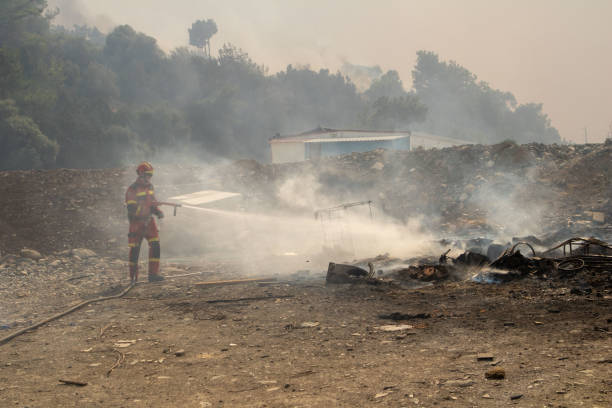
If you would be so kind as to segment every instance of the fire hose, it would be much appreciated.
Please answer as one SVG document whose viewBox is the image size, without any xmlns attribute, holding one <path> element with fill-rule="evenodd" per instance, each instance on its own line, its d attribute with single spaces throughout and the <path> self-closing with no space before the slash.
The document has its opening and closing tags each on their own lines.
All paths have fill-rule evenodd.
<svg viewBox="0 0 612 408">
<path fill-rule="evenodd" d="M 44 320 L 25 328 L 21 329 L 14 333 L 0 339 L 0 346 L 19 336 L 29 331 L 34 330 L 46 324 L 69 314 L 90 304 L 107 300 L 116 299 L 123 297 L 137 284 L 132 282 L 131 284 L 118 294 L 84 301 L 62 312 L 56 314 Z M 261 282 L 271 282 L 277 280 L 274 278 L 252 278 L 250 279 L 242 279 L 215 281 L 199 282 L 194 285 L 207 286 L 212 285 L 244 283 Z M 168 279 L 191 276 L 205 273 L 203 272 L 196 272 L 194 273 L 190 273 L 168 276 Z"/>
<path fill-rule="evenodd" d="M 85 306 L 93 303 L 107 300 L 120 298 L 126 295 L 135 285 L 135 283 L 131 283 L 128 287 L 118 294 L 116 295 L 109 296 L 97 298 L 82 302 L 64 311 L 50 317 L 42 321 L 20 330 L 12 334 L 2 338 L 0 338 L 0 345 L 4 344 L 16 337 L 17 337 L 29 331 L 33 330 L 54 320 L 58 319 L 75 311 Z"/>
</svg>

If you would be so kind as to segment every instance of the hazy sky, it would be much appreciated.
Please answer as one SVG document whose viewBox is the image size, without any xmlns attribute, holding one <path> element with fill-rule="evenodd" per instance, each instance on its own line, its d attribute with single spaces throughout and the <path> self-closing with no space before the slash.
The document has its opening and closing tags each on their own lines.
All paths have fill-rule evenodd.
<svg viewBox="0 0 612 408">
<path fill-rule="evenodd" d="M 564 139 L 583 143 L 585 126 L 591 143 L 605 140 L 612 119 L 612 0 L 290 0 L 85 0 L 49 0 L 50 6 L 59 6 L 70 22 L 97 24 L 104 32 L 119 24 L 127 24 L 157 39 L 164 50 L 188 44 L 188 29 L 194 20 L 213 18 L 220 29 L 211 41 L 211 49 L 216 50 L 225 42 L 230 42 L 248 52 L 255 62 L 267 66 L 271 74 L 289 65 L 310 65 L 312 69 L 327 68 L 335 72 L 344 62 L 363 65 L 380 65 L 383 70 L 394 69 L 399 72 L 406 87 L 411 88 L 411 71 L 416 61 L 416 51 L 423 49 L 437 53 L 442 60 L 454 60 L 497 89 L 512 92 L 520 103 L 535 102 L 544 104 L 543 108 Z"/>
</svg>

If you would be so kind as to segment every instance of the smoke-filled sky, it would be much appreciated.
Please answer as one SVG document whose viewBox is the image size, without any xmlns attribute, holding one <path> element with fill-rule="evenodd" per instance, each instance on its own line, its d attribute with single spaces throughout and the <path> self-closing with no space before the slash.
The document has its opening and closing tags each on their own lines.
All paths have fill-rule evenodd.
<svg viewBox="0 0 612 408">
<path fill-rule="evenodd" d="M 188 44 L 188 29 L 195 20 L 213 18 L 220 31 L 211 39 L 211 49 L 219 49 L 224 42 L 230 42 L 248 52 L 255 62 L 267 66 L 272 74 L 289 65 L 309 65 L 312 69 L 327 68 L 335 72 L 346 62 L 362 65 L 380 65 L 383 70 L 395 69 L 399 72 L 406 87 L 411 87 L 411 72 L 416 60 L 416 51 L 423 49 L 437 53 L 441 60 L 454 60 L 497 89 L 512 92 L 520 103 L 535 102 L 544 104 L 544 109 L 565 140 L 584 144 L 586 127 L 589 142 L 602 142 L 612 127 L 612 1 L 608 0 L 351 0 L 175 0 L 171 2 L 164 0 L 49 0 L 50 7 L 59 7 L 62 13 L 56 21 L 66 25 L 89 23 L 108 33 L 117 24 L 127 24 L 157 39 L 161 47 L 167 51 Z"/>
</svg>

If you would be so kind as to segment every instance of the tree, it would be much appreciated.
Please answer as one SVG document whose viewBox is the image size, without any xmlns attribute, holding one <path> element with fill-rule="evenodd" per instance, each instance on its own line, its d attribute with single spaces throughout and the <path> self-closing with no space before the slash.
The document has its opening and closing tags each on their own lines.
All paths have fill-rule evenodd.
<svg viewBox="0 0 612 408">
<path fill-rule="evenodd" d="M 18 45 L 24 38 L 23 33 L 27 32 L 40 34 L 48 31 L 48 19 L 41 15 L 47 6 L 46 0 L 2 0 L 0 3 L 0 47 L 13 46 Z"/>
<path fill-rule="evenodd" d="M 218 31 L 216 23 L 211 19 L 206 20 L 198 20 L 192 24 L 192 27 L 188 30 L 189 34 L 189 44 L 194 46 L 200 49 L 206 56 L 210 57 L 210 38 Z"/>
<path fill-rule="evenodd" d="M 393 70 L 390 70 L 379 78 L 373 81 L 368 89 L 363 93 L 371 103 L 382 97 L 395 98 L 400 98 L 406 96 L 406 91 L 404 90 L 402 82 L 397 71 Z"/>
<path fill-rule="evenodd" d="M 406 130 L 410 124 L 417 122 L 423 122 L 426 118 L 427 112 L 427 108 L 414 93 L 409 93 L 404 96 L 396 98 L 390 98 L 386 96 L 382 96 L 375 101 L 369 109 L 363 121 L 363 123 L 366 128 L 378 130 Z"/>
<path fill-rule="evenodd" d="M 158 88 L 163 79 L 157 77 L 163 67 L 165 60 L 163 51 L 159 48 L 155 39 L 142 33 L 137 33 L 129 24 L 118 27 L 107 36 L 103 55 L 109 67 L 117 74 L 119 87 L 122 100 L 131 103 L 149 103 L 159 99 Z"/>
<path fill-rule="evenodd" d="M 24 169 L 49 167 L 53 165 L 58 152 L 59 147 L 57 143 L 46 137 L 32 119 L 26 116 L 20 115 L 17 107 L 14 101 L 9 99 L 0 100 L 0 169 Z"/>
<path fill-rule="evenodd" d="M 561 141 L 557 130 L 551 126 L 549 118 L 541 111 L 542 106 L 538 104 L 517 105 L 514 95 L 493 88 L 483 81 L 478 81 L 476 75 L 453 61 L 447 62 L 440 61 L 436 53 L 425 51 L 419 51 L 416 65 L 413 71 L 413 86 L 417 95 L 428 108 L 428 117 L 422 128 L 432 133 L 483 143 L 494 143 L 509 139 L 525 142 L 533 142 L 555 143 Z"/>
</svg>

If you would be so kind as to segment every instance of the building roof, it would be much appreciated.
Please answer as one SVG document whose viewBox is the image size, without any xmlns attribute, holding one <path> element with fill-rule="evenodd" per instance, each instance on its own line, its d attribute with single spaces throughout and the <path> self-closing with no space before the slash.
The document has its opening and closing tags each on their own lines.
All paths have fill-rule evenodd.
<svg viewBox="0 0 612 408">
<path fill-rule="evenodd" d="M 313 130 L 294 135 L 273 138 L 269 140 L 269 143 L 279 143 L 302 142 L 308 143 L 327 142 L 367 141 L 392 140 L 409 136 L 412 132 L 408 131 L 384 131 L 362 130 L 342 130 L 326 128 L 318 128 Z"/>
<path fill-rule="evenodd" d="M 353 142 L 376 141 L 382 141 L 395 140 L 410 137 L 407 133 L 406 135 L 389 135 L 373 136 L 369 136 L 365 135 L 360 137 L 342 137 L 320 138 L 316 138 L 312 139 L 304 140 L 304 143 L 318 143 L 341 142 Z"/>
</svg>

